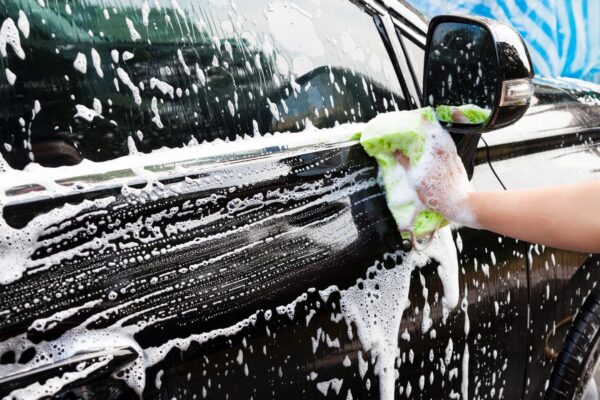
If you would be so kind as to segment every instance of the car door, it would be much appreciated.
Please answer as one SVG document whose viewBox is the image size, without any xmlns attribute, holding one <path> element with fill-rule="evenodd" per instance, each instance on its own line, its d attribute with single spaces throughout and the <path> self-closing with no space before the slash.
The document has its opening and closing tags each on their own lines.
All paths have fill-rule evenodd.
<svg viewBox="0 0 600 400">
<path fill-rule="evenodd" d="M 2 175 L 0 377 L 2 395 L 15 398 L 266 398 L 334 396 L 377 398 L 381 390 L 393 397 L 395 373 L 408 356 L 397 354 L 398 329 L 412 263 L 388 212 L 377 181 L 375 165 L 349 137 L 377 113 L 409 108 L 411 99 L 382 20 L 384 10 L 347 1 L 231 3 L 213 0 L 200 3 L 188 1 L 135 2 L 125 5 L 108 2 L 6 2 L 2 5 L 3 29 L 11 35 L 2 57 Z M 433 304 L 433 316 L 441 316 L 441 300 Z M 410 393 L 408 377 L 401 386 Z"/>
<path fill-rule="evenodd" d="M 523 243 L 501 235 L 460 226 L 455 226 L 452 231 L 458 256 L 461 308 L 453 312 L 441 334 L 447 342 L 438 344 L 438 352 L 445 349 L 453 354 L 451 372 L 446 379 L 432 380 L 438 390 L 450 396 L 460 394 L 462 398 L 522 398 L 527 373 L 528 323 L 528 303 L 529 299 L 526 248 Z M 422 84 L 426 25 L 416 12 L 406 5 L 397 6 L 394 22 L 403 50 L 410 61 L 412 76 L 419 88 Z M 468 172 L 475 190 L 502 190 L 502 184 L 491 167 L 486 149 L 478 135 L 467 136 L 455 135 L 455 142 Z M 418 346 L 425 363 L 430 359 L 430 337 L 422 336 Z M 418 315 L 419 301 L 415 292 L 416 310 Z"/>
<path fill-rule="evenodd" d="M 598 109 L 598 86 L 573 79 L 537 78 L 534 103 L 523 119 L 511 127 L 486 134 L 494 167 L 507 188 L 514 190 L 582 182 L 598 179 L 598 127 L 600 120 Z M 529 325 L 530 343 L 528 349 L 528 375 L 525 399 L 541 398 L 548 387 L 551 373 L 562 347 L 572 320 L 583 304 L 585 299 L 600 279 L 597 269 L 598 256 L 565 251 L 534 244 L 526 244 L 530 278 L 530 318 Z"/>
</svg>

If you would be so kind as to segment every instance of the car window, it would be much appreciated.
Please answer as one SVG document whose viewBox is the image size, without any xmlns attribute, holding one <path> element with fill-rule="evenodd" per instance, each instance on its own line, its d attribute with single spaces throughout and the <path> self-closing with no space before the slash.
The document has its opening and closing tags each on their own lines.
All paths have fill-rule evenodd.
<svg viewBox="0 0 600 400">
<path fill-rule="evenodd" d="M 84 159 L 104 161 L 128 154 L 133 150 L 146 152 L 163 147 L 174 147 L 219 139 L 232 141 L 241 136 L 280 131 L 302 131 L 308 122 L 318 127 L 330 127 L 338 123 L 365 121 L 380 112 L 406 108 L 397 76 L 372 16 L 348 0 L 299 0 L 291 2 L 261 0 L 233 2 L 222 0 L 136 0 L 123 7 L 112 7 L 108 1 L 94 0 L 83 2 L 28 0 L 4 0 L 0 8 L 4 41 L 0 40 L 0 150 L 12 167 L 21 168 L 32 160 L 48 166 L 73 165 Z"/>
</svg>

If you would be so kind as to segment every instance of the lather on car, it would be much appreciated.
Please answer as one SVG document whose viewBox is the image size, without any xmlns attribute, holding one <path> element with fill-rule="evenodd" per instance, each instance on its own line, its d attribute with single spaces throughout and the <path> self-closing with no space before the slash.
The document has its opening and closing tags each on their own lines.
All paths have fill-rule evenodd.
<svg viewBox="0 0 600 400">
<path fill-rule="evenodd" d="M 427 106 L 475 104 L 492 112 L 485 124 L 447 124 L 476 189 L 522 188 L 594 179 L 600 169 L 600 93 L 599 86 L 570 79 L 536 77 L 523 41 L 513 29 L 494 21 L 472 17 L 442 16 L 429 21 L 403 1 L 341 0 L 314 1 L 138 0 L 129 1 L 5 0 L 0 8 L 0 396 L 8 398 L 156 399 L 375 398 L 549 399 L 596 398 L 600 313 L 598 256 L 557 250 L 459 226 L 441 229 L 431 248 L 419 253 L 399 234 L 377 179 L 377 165 L 351 136 L 378 114 Z"/>
</svg>

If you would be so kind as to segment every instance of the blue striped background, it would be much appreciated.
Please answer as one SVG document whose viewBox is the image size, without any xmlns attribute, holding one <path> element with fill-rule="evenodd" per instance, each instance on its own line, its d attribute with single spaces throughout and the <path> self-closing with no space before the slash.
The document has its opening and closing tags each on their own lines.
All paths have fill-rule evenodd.
<svg viewBox="0 0 600 400">
<path fill-rule="evenodd" d="M 522 34 L 528 45 L 537 75 L 565 76 L 600 82 L 600 0 L 408 0 L 430 17 L 440 14 L 474 14 L 497 19 L 512 24 Z"/>
</svg>

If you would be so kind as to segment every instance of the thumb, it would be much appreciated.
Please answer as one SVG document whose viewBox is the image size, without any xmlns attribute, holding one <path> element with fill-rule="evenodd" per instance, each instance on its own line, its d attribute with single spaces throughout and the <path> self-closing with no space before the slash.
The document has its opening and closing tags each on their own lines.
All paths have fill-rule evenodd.
<svg viewBox="0 0 600 400">
<path fill-rule="evenodd" d="M 410 167 L 410 160 L 399 150 L 398 150 L 394 152 L 394 155 L 399 164 L 406 170 L 408 171 Z"/>
</svg>

